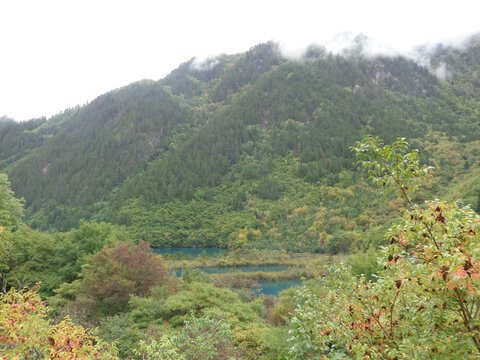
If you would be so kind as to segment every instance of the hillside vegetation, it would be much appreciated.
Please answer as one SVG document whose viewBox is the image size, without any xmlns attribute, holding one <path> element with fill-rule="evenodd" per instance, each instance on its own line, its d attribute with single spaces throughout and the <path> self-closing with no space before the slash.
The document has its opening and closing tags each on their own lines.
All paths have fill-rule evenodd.
<svg viewBox="0 0 480 360">
<path fill-rule="evenodd" d="M 65 359 L 286 360 L 359 358 L 372 359 L 474 359 L 480 352 L 479 310 L 480 282 L 480 124 L 480 41 L 472 37 L 462 50 L 441 46 L 422 54 L 426 67 L 402 57 L 365 57 L 359 43 L 340 57 L 312 45 L 300 60 L 284 58 L 275 43 L 260 44 L 241 54 L 222 56 L 199 63 L 193 58 L 159 81 L 141 81 L 100 96 L 89 104 L 64 111 L 49 119 L 40 118 L 21 123 L 0 118 L 0 351 L 5 358 Z M 219 247 L 232 249 L 216 256 L 157 255 L 150 246 Z M 275 264 L 288 269 L 278 272 L 207 274 L 198 268 Z M 301 280 L 304 285 L 282 291 L 278 296 L 259 295 L 260 280 Z M 170 272 L 183 268 L 182 278 Z"/>
<path fill-rule="evenodd" d="M 422 161 L 436 167 L 437 178 L 431 183 L 428 191 L 457 197 L 477 206 L 480 186 L 472 175 L 477 173 L 480 130 L 478 126 L 480 44 L 473 37 L 463 51 L 441 46 L 427 53 L 430 69 L 402 57 L 365 57 L 358 49 L 343 56 L 330 54 L 322 48 L 313 46 L 298 60 L 284 58 L 275 43 L 260 44 L 241 54 L 220 56 L 202 63 L 190 60 L 159 81 L 141 81 L 103 95 L 86 105 L 68 110 L 48 120 L 40 119 L 22 123 L 2 122 L 0 126 L 0 166 L 8 175 L 16 194 L 25 199 L 27 223 L 36 228 L 65 231 L 78 226 L 81 219 L 105 221 L 124 226 L 135 237 L 158 246 L 203 246 L 271 248 L 299 251 L 340 252 L 380 243 L 379 231 L 402 204 L 395 199 L 378 200 L 356 171 L 349 147 L 367 134 L 377 135 L 389 142 L 398 137 L 408 137 L 413 146 L 421 150 Z M 439 67 L 445 70 L 447 79 L 439 79 L 434 74 Z"/>
</svg>

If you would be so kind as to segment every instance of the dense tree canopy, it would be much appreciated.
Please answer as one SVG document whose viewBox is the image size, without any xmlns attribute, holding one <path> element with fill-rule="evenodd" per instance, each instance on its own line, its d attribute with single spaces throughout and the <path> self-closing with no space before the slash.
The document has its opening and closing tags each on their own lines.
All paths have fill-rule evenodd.
<svg viewBox="0 0 480 360">
<path fill-rule="evenodd" d="M 442 132 L 470 145 L 479 136 L 475 110 L 480 99 L 475 89 L 475 79 L 461 74 L 474 73 L 478 66 L 477 45 L 473 40 L 464 55 L 451 48 L 439 48 L 432 55 L 432 67 L 447 61 L 452 82 L 441 81 L 426 68 L 402 57 L 366 57 L 356 50 L 345 56 L 337 56 L 320 49 L 310 49 L 302 62 L 290 60 L 282 56 L 274 43 L 261 44 L 242 54 L 219 57 L 199 64 L 195 59 L 183 64 L 164 79 L 157 81 L 141 81 L 103 95 L 85 106 L 70 109 L 48 120 L 40 119 L 20 124 L 7 122 L 0 127 L 0 160 L 17 193 L 25 198 L 27 223 L 37 228 L 66 231 L 78 226 L 81 219 L 94 218 L 129 226 L 136 214 L 153 206 L 177 207 L 178 203 L 199 213 L 208 206 L 239 220 L 250 199 L 273 200 L 278 210 L 282 198 L 294 199 L 283 191 L 285 182 L 277 180 L 290 176 L 282 169 L 275 180 L 272 175 L 274 161 L 293 161 L 294 177 L 314 185 L 351 186 L 353 182 L 341 184 L 340 174 L 352 170 L 352 160 L 348 147 L 369 132 L 390 141 L 399 136 L 414 134 L 420 139 L 429 134 L 432 145 L 441 139 Z M 155 217 L 150 220 L 149 234 L 160 226 L 168 227 L 169 240 L 162 234 L 152 241 L 171 245 L 187 241 L 185 234 L 198 231 L 199 221 L 186 221 L 181 229 L 176 223 L 179 213 L 167 212 L 160 221 Z M 229 223 L 219 224 L 214 223 L 201 225 L 203 234 L 190 241 L 197 246 L 202 245 L 200 239 L 208 235 L 206 242 L 222 246 L 227 244 L 226 238 L 235 234 L 222 234 L 219 228 L 229 228 Z M 245 194 L 242 206 L 222 209 L 224 187 L 238 171 L 241 175 L 231 192 Z M 344 236 L 338 228 L 329 235 L 339 238 Z M 260 213 L 263 207 L 254 202 L 252 211 Z M 466 167 L 475 166 L 464 152 Z M 285 239 L 291 235 L 274 225 Z M 191 202 L 201 195 L 207 203 Z M 132 198 L 139 207 L 130 212 Z M 417 145 L 428 146 L 424 141 L 416 141 Z M 432 156 L 436 152 L 428 151 L 424 156 Z M 270 229 L 264 229 L 262 239 Z"/>
</svg>

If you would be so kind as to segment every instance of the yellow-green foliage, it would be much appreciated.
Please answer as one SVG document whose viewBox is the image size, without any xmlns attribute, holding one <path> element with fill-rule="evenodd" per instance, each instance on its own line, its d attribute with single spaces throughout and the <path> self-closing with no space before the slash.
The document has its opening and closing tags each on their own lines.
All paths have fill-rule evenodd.
<svg viewBox="0 0 480 360">
<path fill-rule="evenodd" d="M 46 358 L 62 360 L 79 359 L 96 359 L 115 360 L 117 352 L 115 347 L 101 340 L 90 331 L 80 326 L 73 324 L 71 320 L 67 318 L 54 325 L 47 318 L 48 309 L 42 301 L 36 290 L 25 290 L 21 292 L 12 289 L 6 294 L 1 295 L 0 300 L 0 352 L 4 359 Z"/>
</svg>

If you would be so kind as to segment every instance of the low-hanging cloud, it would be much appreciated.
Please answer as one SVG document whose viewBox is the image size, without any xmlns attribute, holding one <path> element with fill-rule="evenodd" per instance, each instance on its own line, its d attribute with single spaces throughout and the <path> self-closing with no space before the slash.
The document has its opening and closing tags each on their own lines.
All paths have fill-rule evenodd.
<svg viewBox="0 0 480 360">
<path fill-rule="evenodd" d="M 433 74 L 442 80 L 452 76 L 446 63 L 441 61 L 434 64 L 431 63 L 431 56 L 441 47 L 449 47 L 458 51 L 462 51 L 472 44 L 473 41 L 480 41 L 480 33 L 469 34 L 452 38 L 432 42 L 428 42 L 421 46 L 413 47 L 408 50 L 400 50 L 388 45 L 383 44 L 361 33 L 345 32 L 340 32 L 330 40 L 323 43 L 316 44 L 314 43 L 304 48 L 291 48 L 282 43 L 280 47 L 283 56 L 298 61 L 304 61 L 309 58 L 313 50 L 315 57 L 325 56 L 330 53 L 336 55 L 348 57 L 358 57 L 373 58 L 378 56 L 389 57 L 396 57 L 401 56 L 414 61 L 420 65 L 427 68 Z"/>
<path fill-rule="evenodd" d="M 194 57 L 190 65 L 191 70 L 201 71 L 205 71 L 213 69 L 216 66 L 220 63 L 219 56 L 222 56 L 220 55 L 215 55 L 217 56 L 212 56 Z"/>
</svg>

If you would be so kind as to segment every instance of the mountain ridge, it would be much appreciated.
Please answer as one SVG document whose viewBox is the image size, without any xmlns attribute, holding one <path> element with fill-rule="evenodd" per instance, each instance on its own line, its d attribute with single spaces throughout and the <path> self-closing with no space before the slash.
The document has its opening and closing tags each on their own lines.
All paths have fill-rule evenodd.
<svg viewBox="0 0 480 360">
<path fill-rule="evenodd" d="M 399 57 L 367 57 L 357 53 L 350 57 L 334 55 L 319 48 L 311 50 L 301 62 L 283 58 L 276 43 L 259 44 L 243 54 L 221 56 L 200 66 L 191 59 L 159 81 L 140 81 L 102 95 L 85 106 L 71 109 L 48 120 L 43 119 L 0 127 L 0 169 L 8 174 L 15 192 L 26 199 L 27 220 L 34 228 L 66 230 L 76 226 L 81 218 L 111 221 L 131 228 L 138 237 L 163 245 L 275 246 L 275 227 L 281 237 L 300 236 L 314 226 L 323 202 L 335 204 L 333 200 L 318 199 L 318 207 L 310 197 L 304 223 L 292 234 L 294 210 L 302 207 L 299 192 L 303 187 L 320 194 L 334 187 L 340 192 L 356 185 L 354 180 L 346 181 L 354 167 L 349 147 L 368 133 L 381 136 L 388 142 L 399 136 L 411 138 L 414 144 L 426 146 L 424 138 L 440 139 L 442 133 L 456 138 L 459 143 L 471 144 L 480 134 L 475 116 L 480 97 L 478 90 L 479 44 L 473 40 L 465 51 L 439 46 L 431 56 L 433 67 L 443 63 L 450 76 L 447 80 L 439 79 L 430 71 L 411 60 Z M 345 236 L 349 216 L 334 213 L 323 216 L 345 219 L 325 231 L 316 231 L 307 248 L 312 251 L 326 250 L 320 244 L 330 236 Z M 145 231 L 131 219 L 150 218 L 150 224 Z M 266 212 L 279 212 L 274 224 L 268 224 Z M 280 209 L 284 198 L 299 207 Z M 164 214 L 160 220 L 148 212 L 153 207 Z M 355 232 L 363 232 L 362 219 L 357 219 Z M 358 204 L 354 218 L 361 217 L 362 210 Z M 438 156 L 427 152 L 424 158 Z M 286 228 L 278 230 L 278 221 Z M 469 160 L 475 169 L 476 160 Z"/>
</svg>

